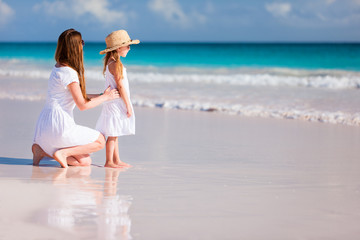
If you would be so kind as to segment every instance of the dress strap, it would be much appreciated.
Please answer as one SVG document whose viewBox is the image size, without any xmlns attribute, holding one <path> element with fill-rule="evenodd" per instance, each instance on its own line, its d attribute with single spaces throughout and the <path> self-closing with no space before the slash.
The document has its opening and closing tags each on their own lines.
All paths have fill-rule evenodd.
<svg viewBox="0 0 360 240">
<path fill-rule="evenodd" d="M 109 66 L 111 64 L 117 62 L 113 60 L 112 60 L 108 62 L 107 66 Z"/>
</svg>

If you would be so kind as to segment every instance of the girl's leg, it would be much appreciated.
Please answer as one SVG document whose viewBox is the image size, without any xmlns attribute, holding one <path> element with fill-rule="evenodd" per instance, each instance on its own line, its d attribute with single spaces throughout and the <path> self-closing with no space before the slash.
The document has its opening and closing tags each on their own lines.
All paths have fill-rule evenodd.
<svg viewBox="0 0 360 240">
<path fill-rule="evenodd" d="M 59 162 L 62 167 L 67 168 L 68 166 L 67 161 L 68 157 L 76 157 L 74 156 L 84 155 L 101 150 L 104 147 L 105 143 L 105 139 L 104 137 L 101 133 L 96 141 L 85 145 L 81 145 L 62 149 L 59 150 L 54 153 L 54 159 Z M 68 159 L 72 162 L 70 163 L 75 163 L 73 159 L 72 161 L 71 158 Z"/>
<path fill-rule="evenodd" d="M 131 167 L 131 165 L 121 161 L 120 159 L 119 152 L 119 148 L 118 139 L 117 137 L 115 145 L 115 149 L 113 159 L 114 159 L 114 163 L 120 166 L 121 167 Z"/>
<path fill-rule="evenodd" d="M 34 144 L 32 145 L 33 159 L 33 164 L 34 166 L 38 166 L 40 161 L 41 161 L 41 159 L 45 157 L 45 156 L 50 157 L 38 144 Z"/>
<path fill-rule="evenodd" d="M 115 168 L 119 167 L 114 161 L 115 148 L 116 148 L 117 137 L 111 137 L 109 136 L 106 142 L 106 162 L 104 166 L 104 167 L 108 167 Z"/>
<path fill-rule="evenodd" d="M 105 196 L 116 196 L 119 173 L 122 171 L 124 171 L 124 167 L 123 169 L 119 168 L 107 168 L 105 171 L 104 193 Z"/>
<path fill-rule="evenodd" d="M 117 136 L 115 144 L 115 148 L 113 156 L 114 162 L 115 164 L 119 165 L 120 161 L 121 162 L 119 154 L 119 147 L 118 142 L 118 138 Z"/>
</svg>

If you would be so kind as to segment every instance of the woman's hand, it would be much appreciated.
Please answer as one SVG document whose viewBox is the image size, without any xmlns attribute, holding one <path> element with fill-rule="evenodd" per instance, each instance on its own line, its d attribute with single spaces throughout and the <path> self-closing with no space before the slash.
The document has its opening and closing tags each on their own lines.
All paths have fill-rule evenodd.
<svg viewBox="0 0 360 240">
<path fill-rule="evenodd" d="M 112 100 L 120 98 L 120 97 L 119 93 L 117 89 L 110 89 L 110 86 L 105 90 L 103 95 L 106 96 L 107 100 Z"/>
</svg>

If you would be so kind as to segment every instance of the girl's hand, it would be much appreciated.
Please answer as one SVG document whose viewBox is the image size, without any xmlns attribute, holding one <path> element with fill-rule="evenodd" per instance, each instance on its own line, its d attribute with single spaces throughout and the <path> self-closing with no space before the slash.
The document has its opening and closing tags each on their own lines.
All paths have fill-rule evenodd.
<svg viewBox="0 0 360 240">
<path fill-rule="evenodd" d="M 106 96 L 107 100 L 111 100 L 120 98 L 120 97 L 119 93 L 117 89 L 112 89 L 111 91 L 110 87 L 110 86 L 105 90 L 103 95 Z"/>
<path fill-rule="evenodd" d="M 127 118 L 130 118 L 131 117 L 133 113 L 132 114 L 132 109 L 130 108 L 128 108 L 127 113 Z"/>
</svg>

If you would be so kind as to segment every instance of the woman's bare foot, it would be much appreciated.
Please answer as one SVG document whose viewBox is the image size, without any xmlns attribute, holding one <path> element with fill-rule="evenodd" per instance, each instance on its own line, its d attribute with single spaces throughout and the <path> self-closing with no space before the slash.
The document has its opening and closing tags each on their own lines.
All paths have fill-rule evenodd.
<svg viewBox="0 0 360 240">
<path fill-rule="evenodd" d="M 43 150 L 38 144 L 34 144 L 32 145 L 33 159 L 33 164 L 34 166 L 38 166 L 42 158 L 43 159 L 46 155 L 47 157 L 47 155 Z"/>
<path fill-rule="evenodd" d="M 68 168 L 67 159 L 66 155 L 63 152 L 63 150 L 59 150 L 55 152 L 53 157 L 54 157 L 55 160 L 60 163 L 61 167 L 66 168 Z"/>
<path fill-rule="evenodd" d="M 109 163 L 105 163 L 104 167 L 113 168 L 121 168 L 125 166 L 121 166 L 111 162 Z"/>
</svg>

